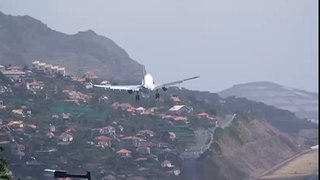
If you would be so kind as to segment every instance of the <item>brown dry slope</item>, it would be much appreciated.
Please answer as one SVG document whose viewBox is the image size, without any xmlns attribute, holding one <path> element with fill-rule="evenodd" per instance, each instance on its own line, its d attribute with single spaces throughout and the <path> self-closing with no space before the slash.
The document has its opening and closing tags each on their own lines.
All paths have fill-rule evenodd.
<svg viewBox="0 0 320 180">
<path fill-rule="evenodd" d="M 261 120 L 256 120 L 241 119 L 237 118 L 231 126 L 221 131 L 218 139 L 211 151 L 206 154 L 199 162 L 199 174 L 203 174 L 202 179 L 210 179 L 214 178 L 219 179 L 225 179 L 236 180 L 252 178 L 262 173 L 273 166 L 292 156 L 298 152 L 292 141 L 287 135 L 280 132 L 266 122 Z"/>
<path fill-rule="evenodd" d="M 263 180 L 271 179 L 269 180 L 282 179 L 304 179 L 318 169 L 318 149 L 313 149 L 303 154 L 284 164 L 276 170 L 270 174 L 262 177 L 259 179 Z"/>
</svg>

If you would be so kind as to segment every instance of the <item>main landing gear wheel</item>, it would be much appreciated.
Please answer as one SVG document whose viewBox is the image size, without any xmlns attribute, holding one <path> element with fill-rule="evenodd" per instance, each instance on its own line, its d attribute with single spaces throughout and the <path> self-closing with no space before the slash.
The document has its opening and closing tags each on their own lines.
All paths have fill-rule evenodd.
<svg viewBox="0 0 320 180">
<path fill-rule="evenodd" d="M 156 95 L 156 99 L 159 99 L 160 97 L 160 93 L 157 92 Z"/>
<path fill-rule="evenodd" d="M 136 101 L 139 101 L 140 99 L 140 95 L 138 94 L 137 93 L 135 97 Z"/>
</svg>

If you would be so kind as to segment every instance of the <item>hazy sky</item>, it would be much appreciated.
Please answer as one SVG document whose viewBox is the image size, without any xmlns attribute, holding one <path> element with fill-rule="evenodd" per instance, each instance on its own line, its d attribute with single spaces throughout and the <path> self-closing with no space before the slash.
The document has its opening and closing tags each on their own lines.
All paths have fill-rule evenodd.
<svg viewBox="0 0 320 180">
<path fill-rule="evenodd" d="M 17 15 L 29 15 L 40 20 L 55 30 L 70 34 L 85 30 L 90 29 L 115 41 L 118 45 L 126 50 L 131 58 L 145 65 L 149 73 L 153 74 L 155 81 L 159 83 L 183 78 L 195 75 L 201 75 L 200 79 L 188 82 L 182 86 L 192 89 L 207 90 L 215 92 L 228 88 L 235 84 L 256 81 L 271 81 L 287 86 L 311 91 L 318 92 L 318 0 L 157 0 L 61 0 L 0 0 L 0 11 L 6 14 Z"/>
</svg>

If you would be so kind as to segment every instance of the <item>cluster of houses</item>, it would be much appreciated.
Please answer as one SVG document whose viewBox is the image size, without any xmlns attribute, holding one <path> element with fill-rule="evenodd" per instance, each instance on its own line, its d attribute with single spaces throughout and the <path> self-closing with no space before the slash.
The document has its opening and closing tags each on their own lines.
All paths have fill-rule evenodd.
<svg viewBox="0 0 320 180">
<path fill-rule="evenodd" d="M 36 92 L 43 89 L 44 87 L 44 83 L 40 81 L 36 81 L 33 77 L 33 72 L 34 71 L 41 72 L 48 72 L 46 71 L 41 71 L 40 69 L 45 63 L 41 63 L 38 61 L 34 61 L 33 63 L 33 71 L 27 70 L 29 69 L 27 67 L 15 66 L 10 66 L 6 67 L 2 65 L 0 65 L 0 70 L 2 74 L 16 84 L 13 85 L 16 86 L 20 86 L 22 82 L 23 83 L 28 91 L 30 91 L 34 94 L 38 93 Z M 12 93 L 12 90 L 10 86 L 0 85 L 0 94 L 8 94 Z M 65 70 L 59 67 L 57 73 L 60 73 L 65 74 Z M 56 66 L 49 66 L 46 64 L 46 67 L 54 67 L 54 69 L 57 69 Z"/>
<path fill-rule="evenodd" d="M 113 108 L 116 109 L 120 109 L 127 112 L 132 114 L 133 115 L 139 114 L 142 115 L 153 115 L 155 114 L 157 110 L 162 109 L 159 107 L 154 107 L 148 108 L 148 109 L 143 107 L 139 107 L 137 108 L 132 105 L 128 103 L 124 103 L 114 102 L 112 105 Z"/>
<path fill-rule="evenodd" d="M 114 152 L 120 157 L 123 158 L 132 158 L 135 162 L 140 164 L 148 161 L 159 161 L 158 154 L 166 151 L 168 152 L 172 151 L 166 143 L 160 142 L 155 140 L 156 134 L 151 130 L 147 129 L 141 130 L 134 135 L 128 136 L 124 136 L 123 133 L 124 127 L 120 125 L 119 126 L 117 122 L 113 122 L 112 125 L 99 128 L 92 129 L 93 140 L 90 144 L 103 148 L 112 148 L 116 147 L 118 149 Z M 180 170 L 175 167 L 167 158 L 161 162 L 161 167 L 165 168 L 170 170 L 177 175 L 180 173 Z M 172 132 L 170 132 L 170 136 L 174 136 L 172 140 L 176 139 L 176 135 Z"/>
<path fill-rule="evenodd" d="M 109 148 L 113 150 L 119 157 L 132 159 L 137 163 L 142 164 L 147 161 L 158 161 L 162 168 L 169 170 L 176 175 L 180 173 L 179 169 L 167 158 L 159 162 L 158 156 L 162 153 L 174 151 L 172 144 L 177 138 L 176 132 L 168 132 L 168 139 L 172 142 L 160 142 L 159 138 L 155 132 L 149 129 L 143 129 L 134 134 L 129 135 L 125 134 L 124 127 L 116 122 L 110 123 L 110 125 L 91 129 L 91 135 L 89 143 L 99 148 L 105 149 Z M 133 115 L 154 115 L 170 122 L 176 121 L 181 122 L 188 123 L 191 117 L 195 117 L 193 114 L 193 108 L 183 104 L 178 96 L 170 96 L 175 105 L 170 108 L 158 107 L 144 108 L 146 107 L 135 107 L 129 103 L 112 102 L 112 108 L 124 111 Z M 45 138 L 49 139 L 59 146 L 66 146 L 72 143 L 77 133 L 76 130 L 68 126 L 69 129 L 65 130 L 56 127 L 54 122 L 64 122 L 70 118 L 70 114 L 64 113 L 59 114 L 53 114 L 50 118 L 54 121 L 48 125 Z M 33 61 L 33 70 L 52 75 L 57 74 L 65 75 L 65 68 L 48 64 L 38 61 Z M 7 131 L 25 133 L 26 128 L 36 131 L 39 127 L 35 124 L 28 124 L 21 120 L 11 120 L 3 126 L 0 124 L 2 129 L 7 127 L 11 129 Z M 73 101 L 77 103 L 82 102 L 86 102 L 92 97 L 79 91 L 66 89 L 62 91 L 66 96 L 68 101 Z M 11 114 L 20 119 L 31 117 L 31 110 L 25 107 L 10 109 Z M 17 155 L 21 157 L 25 156 L 25 148 L 22 144 L 16 143 L 11 143 L 15 140 L 0 141 L 0 144 L 5 142 L 13 144 L 12 151 Z M 35 92 L 44 88 L 44 82 L 34 80 L 26 83 L 27 90 Z M 203 112 L 195 115 L 198 118 L 217 122 L 216 117 L 207 113 Z M 4 71 L 23 72 L 22 68 L 14 67 L 8 68 L 0 67 Z M 88 73 L 82 78 L 86 79 L 96 79 L 97 77 L 92 73 Z M 0 109 L 7 109 L 2 101 L 0 101 Z M 98 100 L 108 100 L 108 97 L 104 96 Z M 105 84 L 110 82 L 101 82 Z"/>
<path fill-rule="evenodd" d="M 11 150 L 12 154 L 16 155 L 17 156 L 21 159 L 25 156 L 25 146 L 17 140 L 19 140 L 21 139 L 14 136 L 16 135 L 23 134 L 25 131 L 25 129 L 29 129 L 33 131 L 34 131 L 38 128 L 37 125 L 33 124 L 29 124 L 25 123 L 21 120 L 15 120 L 13 119 L 6 123 L 1 122 L 0 128 L 3 133 L 4 131 L 4 134 L 1 134 L 0 139 L 0 143 L 1 145 L 8 144 Z"/>
<path fill-rule="evenodd" d="M 12 92 L 13 92 L 11 87 L 3 85 L 0 85 L 0 95 L 3 94 L 12 94 Z"/>
<path fill-rule="evenodd" d="M 25 105 L 20 106 L 22 107 L 16 108 L 11 110 L 11 113 L 16 117 L 31 117 L 32 113 L 32 110 L 28 107 Z"/>
<path fill-rule="evenodd" d="M 155 107 L 149 108 L 139 107 L 137 108 L 132 105 L 128 103 L 124 103 L 114 102 L 111 106 L 115 109 L 120 109 L 129 113 L 131 113 L 131 115 L 138 115 L 136 114 L 143 115 L 155 115 L 160 116 L 161 119 L 168 120 L 172 120 L 182 122 L 188 124 L 189 122 L 189 118 L 193 113 L 193 108 L 188 106 L 179 104 L 175 105 L 169 109 L 166 113 L 157 113 L 163 108 L 159 107 Z M 213 115 L 211 115 L 205 112 L 202 112 L 197 114 L 197 119 L 202 119 L 209 120 L 212 124 L 217 125 L 218 121 L 218 119 Z M 178 101 L 174 101 L 177 102 L 181 102 L 180 100 Z M 175 99 L 177 98 L 179 97 L 175 97 Z"/>
<path fill-rule="evenodd" d="M 94 73 L 91 71 L 87 71 L 87 73 L 86 71 L 82 77 L 72 76 L 71 79 L 72 80 L 76 82 L 82 83 L 89 82 L 93 82 L 97 80 L 98 80 L 99 76 L 98 76 Z M 92 87 L 88 87 L 88 89 L 90 88 Z M 101 84 L 103 84 L 102 82 Z"/>
<path fill-rule="evenodd" d="M 12 66 L 6 67 L 2 65 L 0 65 L 0 70 L 2 74 L 13 82 L 18 83 L 24 82 L 26 86 L 27 90 L 34 92 L 34 94 L 36 94 L 35 92 L 44 88 L 44 83 L 39 81 L 36 81 L 30 77 L 33 77 L 31 76 L 33 72 L 24 68 L 20 66 Z M 11 88 L 6 86 L 0 85 L 0 94 L 8 93 L 12 93 L 12 89 Z"/>
<path fill-rule="evenodd" d="M 91 97 L 89 95 L 82 93 L 79 91 L 72 90 L 66 89 L 62 91 L 68 98 L 68 99 L 64 101 L 74 102 L 78 104 L 81 102 L 83 102 L 83 103 L 88 101 Z"/>
<path fill-rule="evenodd" d="M 32 68 L 33 70 L 47 74 L 54 75 L 61 74 L 59 75 L 65 76 L 66 74 L 66 72 L 65 67 L 61 67 L 56 65 L 48 64 L 44 62 L 39 61 L 35 61 L 33 62 L 32 63 Z"/>
<path fill-rule="evenodd" d="M 135 162 L 142 163 L 151 159 L 157 161 L 159 152 L 167 151 L 168 153 L 173 149 L 169 149 L 167 144 L 153 140 L 156 135 L 152 130 L 146 129 L 140 131 L 134 135 L 124 136 L 124 127 L 116 122 L 114 122 L 108 126 L 91 129 L 92 135 L 92 140 L 91 144 L 101 148 L 112 148 L 117 147 L 116 153 L 119 157 L 126 158 L 133 158 Z M 141 107 L 136 108 L 128 103 L 124 103 L 114 102 L 112 105 L 113 108 L 122 110 L 133 114 L 146 115 L 158 115 L 163 119 L 187 122 L 189 115 L 193 113 L 193 108 L 185 105 L 175 105 L 168 110 L 167 111 L 168 114 L 157 113 L 160 107 L 147 108 Z M 46 135 L 48 139 L 55 139 L 58 145 L 69 145 L 74 139 L 75 129 L 68 129 L 62 132 L 60 131 L 56 132 L 56 126 L 49 124 L 49 130 Z M 33 124 L 26 124 L 22 121 L 16 121 L 12 120 L 6 125 L 9 127 L 15 132 L 23 132 L 25 128 L 37 129 L 37 126 Z M 11 113 L 17 117 L 22 117 L 31 116 L 31 111 L 24 107 L 17 109 L 12 109 Z M 67 94 L 70 99 L 87 99 L 88 96 L 80 92 L 68 90 L 62 91 Z M 161 167 L 169 169 L 173 172 L 177 173 L 176 167 L 167 158 L 161 163 Z M 203 112 L 196 115 L 199 119 L 205 119 L 215 121 L 217 121 L 216 117 L 207 113 Z M 63 113 L 58 115 L 56 114 L 52 115 L 52 120 L 68 120 L 71 114 L 65 114 Z M 24 157 L 24 148 L 20 148 L 20 145 L 15 145 L 13 149 L 14 153 L 21 157 Z M 174 132 L 168 132 L 168 137 L 171 141 L 175 141 L 177 137 Z M 0 105 L 4 106 L 2 101 Z"/>
<path fill-rule="evenodd" d="M 36 92 L 43 89 L 44 87 L 44 83 L 40 81 L 36 81 L 34 80 L 30 82 L 26 82 L 26 86 L 27 90 L 34 92 Z"/>
<path fill-rule="evenodd" d="M 57 142 L 57 145 L 68 145 L 73 141 L 74 137 L 74 135 L 73 135 L 76 131 L 75 129 L 71 128 L 68 129 L 59 133 L 60 132 L 56 130 L 56 126 L 51 124 L 49 124 L 49 130 L 46 135 L 48 139 L 53 139 L 55 138 Z M 57 134 L 59 135 L 56 135 Z"/>
<path fill-rule="evenodd" d="M 29 71 L 25 71 L 24 72 L 23 67 L 17 66 L 12 66 L 6 67 L 2 65 L 0 65 L 0 70 L 3 75 L 10 79 L 14 81 L 21 81 L 21 79 L 26 77 L 30 75 L 33 72 Z"/>
<path fill-rule="evenodd" d="M 155 139 L 156 135 L 153 131 L 149 129 L 145 129 L 141 130 L 134 135 L 125 136 L 123 133 L 125 128 L 114 121 L 112 124 L 104 127 L 96 128 L 92 129 L 92 139 L 91 144 L 102 148 L 108 148 L 113 149 L 118 156 L 122 158 L 130 158 L 139 164 L 151 159 L 158 161 L 158 157 L 159 153 L 168 152 L 174 151 L 170 149 L 167 143 L 160 142 Z M 133 115 L 158 115 L 164 119 L 187 122 L 189 117 L 193 112 L 193 108 L 185 105 L 175 105 L 168 110 L 167 111 L 168 114 L 162 114 L 158 112 L 160 108 L 149 108 L 139 107 L 137 108 L 132 105 L 128 103 L 124 103 L 114 102 L 112 105 L 113 108 L 122 110 L 132 114 Z M 161 167 L 166 169 L 177 175 L 180 173 L 179 169 L 168 159 L 164 159 L 161 163 Z M 196 114 L 196 117 L 200 119 L 205 119 L 210 121 L 217 122 L 217 118 L 213 115 L 204 112 Z M 172 132 L 168 132 L 168 139 L 173 142 L 177 139 L 176 133 Z"/>
</svg>

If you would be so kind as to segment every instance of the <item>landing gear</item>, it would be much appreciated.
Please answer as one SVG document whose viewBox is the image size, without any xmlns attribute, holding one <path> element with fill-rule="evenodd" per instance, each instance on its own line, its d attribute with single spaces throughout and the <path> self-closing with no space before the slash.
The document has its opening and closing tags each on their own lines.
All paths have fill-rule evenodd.
<svg viewBox="0 0 320 180">
<path fill-rule="evenodd" d="M 140 100 L 140 96 L 138 92 L 137 93 L 135 97 L 136 101 L 139 101 Z"/>
<path fill-rule="evenodd" d="M 160 98 L 160 94 L 157 89 L 156 94 L 156 99 L 159 99 Z"/>
</svg>

